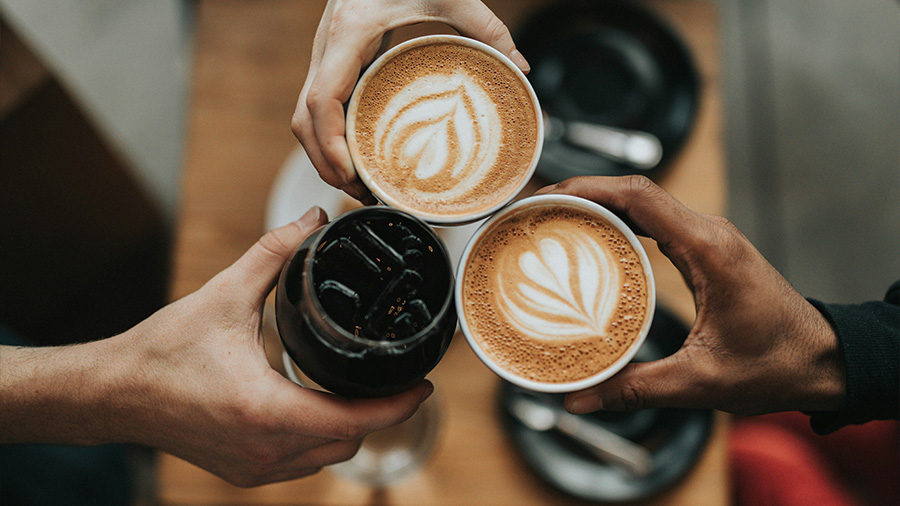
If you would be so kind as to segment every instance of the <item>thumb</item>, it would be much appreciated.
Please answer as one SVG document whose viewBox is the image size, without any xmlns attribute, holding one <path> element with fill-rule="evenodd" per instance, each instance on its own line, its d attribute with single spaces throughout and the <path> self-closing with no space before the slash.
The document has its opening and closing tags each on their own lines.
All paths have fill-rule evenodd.
<svg viewBox="0 0 900 506">
<path fill-rule="evenodd" d="M 227 274 L 233 283 L 242 287 L 243 291 L 256 299 L 262 300 L 270 291 L 281 270 L 294 251 L 309 234 L 327 222 L 327 214 L 320 208 L 315 206 L 310 209 L 298 220 L 282 227 L 271 230 L 264 235 L 227 270 Z"/>
<path fill-rule="evenodd" d="M 607 381 L 588 389 L 567 394 L 565 398 L 565 408 L 575 414 L 582 414 L 600 410 L 619 411 L 634 411 L 655 407 L 694 407 L 699 400 L 697 393 L 699 391 L 691 380 L 691 375 L 687 373 L 679 353 L 669 357 L 648 363 L 631 363 Z"/>
</svg>

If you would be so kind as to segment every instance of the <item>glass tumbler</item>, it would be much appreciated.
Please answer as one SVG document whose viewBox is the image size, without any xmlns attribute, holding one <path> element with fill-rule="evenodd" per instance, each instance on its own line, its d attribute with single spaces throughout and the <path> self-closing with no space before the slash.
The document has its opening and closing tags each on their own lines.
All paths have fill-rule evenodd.
<svg viewBox="0 0 900 506">
<path fill-rule="evenodd" d="M 285 368 L 291 378 L 302 385 L 317 387 L 345 397 L 380 397 L 394 394 L 410 388 L 426 376 L 438 363 L 448 348 L 456 328 L 453 272 L 445 246 L 430 227 L 408 213 L 381 206 L 370 206 L 347 212 L 310 235 L 283 268 L 276 290 L 275 319 L 284 350 Z M 433 446 L 438 419 L 437 400 L 429 399 L 412 418 L 400 426 L 369 435 L 356 457 L 347 463 L 332 467 L 336 470 L 358 468 L 344 474 L 375 485 L 394 480 L 416 467 Z M 403 447 L 402 451 L 391 451 L 392 446 Z"/>
</svg>

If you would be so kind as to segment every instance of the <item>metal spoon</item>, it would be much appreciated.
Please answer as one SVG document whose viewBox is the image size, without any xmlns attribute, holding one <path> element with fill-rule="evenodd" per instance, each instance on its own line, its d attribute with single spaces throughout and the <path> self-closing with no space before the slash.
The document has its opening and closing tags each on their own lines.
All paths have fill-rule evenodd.
<svg viewBox="0 0 900 506">
<path fill-rule="evenodd" d="M 589 450 L 602 460 L 619 466 L 638 476 L 647 476 L 653 469 L 652 457 L 647 449 L 600 426 L 584 421 L 578 416 L 547 405 L 536 397 L 526 394 L 517 394 L 511 399 L 510 410 L 512 415 L 530 429 L 540 431 L 555 429 L 585 445 Z"/>
<path fill-rule="evenodd" d="M 662 157 L 662 145 L 656 136 L 646 132 L 617 128 L 590 123 L 574 121 L 566 121 L 560 118 L 552 117 L 543 111 L 545 140 L 557 141 L 563 139 L 575 145 L 586 149 L 641 170 L 648 170 L 658 165 Z"/>
</svg>

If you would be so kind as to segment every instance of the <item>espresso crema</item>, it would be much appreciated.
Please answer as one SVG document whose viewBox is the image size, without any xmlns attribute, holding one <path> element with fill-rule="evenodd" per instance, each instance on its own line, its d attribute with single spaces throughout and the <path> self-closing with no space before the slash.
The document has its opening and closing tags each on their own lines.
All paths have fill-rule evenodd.
<svg viewBox="0 0 900 506">
<path fill-rule="evenodd" d="M 392 205 L 424 217 L 455 218 L 489 211 L 501 205 L 518 192 L 530 176 L 539 151 L 539 117 L 533 93 L 523 78 L 496 57 L 474 47 L 442 41 L 416 44 L 393 56 L 372 74 L 363 78 L 358 98 L 348 112 L 348 142 L 357 170 L 376 195 Z"/>
<path fill-rule="evenodd" d="M 543 383 L 567 383 L 593 376 L 608 367 L 629 350 L 642 332 L 648 310 L 648 287 L 639 255 L 620 231 L 602 218 L 575 206 L 544 204 L 524 207 L 496 222 L 481 236 L 468 257 L 462 281 L 463 309 L 470 333 L 481 349 L 500 367 L 517 376 Z"/>
</svg>

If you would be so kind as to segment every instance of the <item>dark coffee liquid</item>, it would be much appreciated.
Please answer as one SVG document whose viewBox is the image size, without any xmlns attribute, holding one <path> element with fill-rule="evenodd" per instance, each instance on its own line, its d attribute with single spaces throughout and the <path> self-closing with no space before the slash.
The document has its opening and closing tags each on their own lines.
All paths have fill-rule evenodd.
<svg viewBox="0 0 900 506">
<path fill-rule="evenodd" d="M 358 337 L 376 341 L 404 339 L 425 328 L 444 304 L 449 288 L 449 277 L 441 251 L 415 233 L 409 224 L 395 215 L 376 215 L 362 219 L 341 223 L 327 231 L 317 249 L 312 268 L 312 279 L 318 299 L 327 314 L 342 328 Z"/>
<path fill-rule="evenodd" d="M 383 208 L 367 208 L 337 221 L 312 243 L 301 248 L 282 275 L 276 300 L 276 310 L 279 330 L 288 353 L 305 374 L 325 388 L 345 396 L 382 396 L 401 391 L 424 377 L 440 360 L 455 330 L 456 316 L 452 304 L 452 275 L 445 251 L 434 234 L 418 221 L 406 215 Z M 312 294 L 326 318 L 312 310 L 316 305 L 303 300 L 304 294 Z M 316 247 L 308 272 L 304 272 L 304 260 L 310 247 Z M 308 273 L 311 277 L 311 290 L 302 290 Z M 343 330 L 336 332 L 331 324 Z"/>
</svg>

